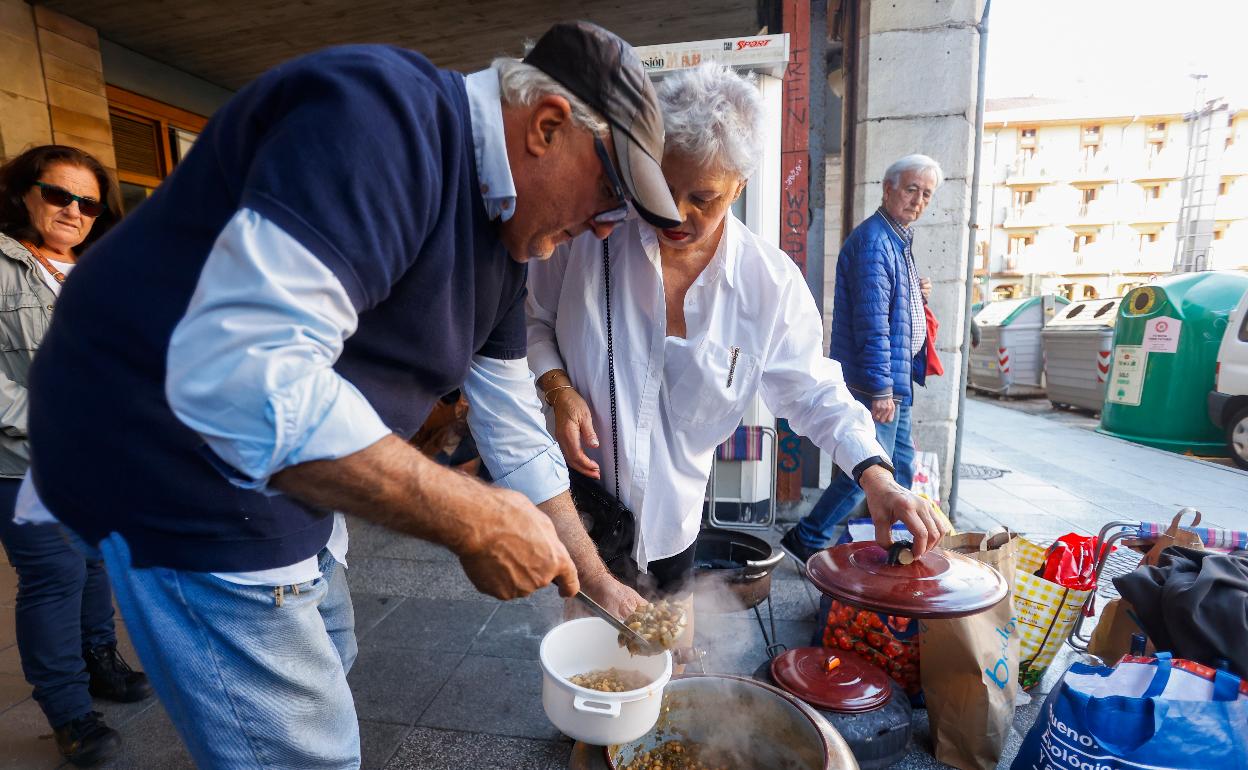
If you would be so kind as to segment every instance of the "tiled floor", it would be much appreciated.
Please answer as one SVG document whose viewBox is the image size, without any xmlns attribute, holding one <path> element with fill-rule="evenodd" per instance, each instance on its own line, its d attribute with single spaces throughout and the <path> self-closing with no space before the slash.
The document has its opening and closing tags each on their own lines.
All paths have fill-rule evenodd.
<svg viewBox="0 0 1248 770">
<path fill-rule="evenodd" d="M 359 715 L 365 768 L 552 770 L 565 767 L 572 745 L 547 722 L 541 707 L 537 649 L 541 636 L 560 619 L 561 601 L 551 588 L 520 601 L 505 604 L 477 595 L 447 551 L 356 520 L 351 521 L 350 576 L 361 652 L 349 678 Z M 1022 532 L 1051 537 L 1070 531 L 1091 532 L 1113 517 L 1168 518 L 1179 505 L 1198 504 L 1216 524 L 1248 529 L 1248 474 L 1145 449 L 1094 434 L 1072 420 L 1053 420 L 975 401 L 969 403 L 964 461 L 1010 471 L 994 481 L 962 481 L 961 529 L 1005 523 Z M 21 676 L 13 634 L 12 610 L 16 579 L 6 562 L 0 570 L 0 769 L 40 770 L 61 766 L 49 731 Z M 109 723 L 121 731 L 127 750 L 111 767 L 132 770 L 178 770 L 192 766 L 161 706 L 153 701 L 127 706 L 99 703 Z M 765 660 L 764 644 L 752 613 L 698 618 L 698 644 L 707 650 L 707 670 L 748 674 Z M 807 644 L 814 631 L 818 594 L 785 561 L 773 576 L 772 597 L 780 641 L 792 647 Z M 931 758 L 924 711 L 917 711 L 913 751 L 897 768 L 944 767 Z M 1035 716 L 1037 703 L 1019 708 L 1011 751 Z M 766 533 L 774 544 L 781 530 Z"/>
</svg>

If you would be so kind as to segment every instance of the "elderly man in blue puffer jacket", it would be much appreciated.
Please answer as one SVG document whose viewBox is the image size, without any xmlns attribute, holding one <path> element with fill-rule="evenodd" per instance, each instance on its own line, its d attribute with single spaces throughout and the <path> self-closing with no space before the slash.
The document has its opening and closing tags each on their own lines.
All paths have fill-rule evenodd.
<svg viewBox="0 0 1248 770">
<path fill-rule="evenodd" d="M 898 159 L 885 172 L 882 206 L 851 232 L 838 257 L 830 356 L 841 363 L 847 384 L 859 400 L 872 411 L 879 443 L 891 454 L 898 485 L 910 487 L 914 450 L 910 432 L 910 413 L 914 383 L 925 383 L 927 330 L 923 306 L 930 283 L 918 277 L 912 252 L 913 236 L 911 225 L 918 219 L 944 178 L 939 164 L 928 156 L 915 154 Z M 814 508 L 782 537 L 781 547 L 804 564 L 809 557 L 830 543 L 833 528 L 847 516 L 865 496 L 848 469 L 840 469 Z"/>
</svg>

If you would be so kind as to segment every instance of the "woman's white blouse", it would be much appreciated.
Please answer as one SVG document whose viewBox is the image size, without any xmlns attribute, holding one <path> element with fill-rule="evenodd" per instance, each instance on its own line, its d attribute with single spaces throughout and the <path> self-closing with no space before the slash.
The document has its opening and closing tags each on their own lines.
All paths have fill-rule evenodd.
<svg viewBox="0 0 1248 770">
<path fill-rule="evenodd" d="M 755 394 L 760 392 L 767 407 L 821 447 L 847 472 L 871 456 L 888 457 L 877 441 L 869 412 L 850 395 L 838 363 L 823 356 L 821 319 L 801 273 L 786 254 L 762 241 L 729 213 L 718 251 L 685 296 L 686 338 L 668 337 L 659 245 L 654 229 L 634 216 L 609 236 L 612 327 L 614 346 L 621 500 L 638 516 L 638 536 L 634 556 L 640 566 L 683 552 L 696 538 L 715 447 L 733 433 Z M 600 465 L 605 489 L 614 491 L 602 244 L 588 232 L 558 249 L 548 261 L 529 263 L 528 362 L 537 376 L 557 367 L 565 369 L 590 408 L 601 447 L 584 451 Z"/>
</svg>

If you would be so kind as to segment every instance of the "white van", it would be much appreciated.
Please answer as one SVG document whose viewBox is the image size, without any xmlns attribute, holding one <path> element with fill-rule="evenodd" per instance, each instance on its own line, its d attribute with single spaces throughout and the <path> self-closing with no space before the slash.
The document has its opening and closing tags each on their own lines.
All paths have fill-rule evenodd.
<svg viewBox="0 0 1248 770">
<path fill-rule="evenodd" d="M 1239 467 L 1248 469 L 1248 294 L 1245 294 L 1231 315 L 1218 352 L 1215 388 L 1208 396 L 1209 415 L 1213 423 L 1224 430 L 1230 457 Z"/>
</svg>

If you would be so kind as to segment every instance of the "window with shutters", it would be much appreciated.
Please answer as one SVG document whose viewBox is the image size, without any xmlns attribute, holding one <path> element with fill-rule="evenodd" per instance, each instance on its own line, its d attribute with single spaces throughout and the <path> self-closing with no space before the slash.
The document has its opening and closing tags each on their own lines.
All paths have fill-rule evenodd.
<svg viewBox="0 0 1248 770">
<path fill-rule="evenodd" d="M 108 84 L 107 91 L 118 176 L 125 208 L 128 213 L 145 200 L 188 152 L 207 121 L 204 117 Z"/>
</svg>

